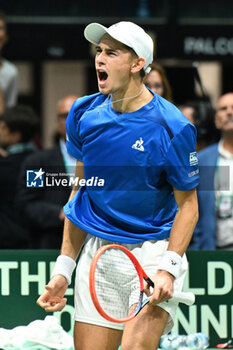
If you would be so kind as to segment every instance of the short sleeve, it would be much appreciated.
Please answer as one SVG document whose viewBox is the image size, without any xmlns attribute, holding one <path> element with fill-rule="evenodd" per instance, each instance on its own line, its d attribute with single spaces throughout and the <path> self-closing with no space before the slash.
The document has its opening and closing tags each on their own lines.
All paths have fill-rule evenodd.
<svg viewBox="0 0 233 350">
<path fill-rule="evenodd" d="M 66 123 L 66 136 L 67 142 L 66 140 L 67 149 L 68 153 L 76 159 L 82 161 L 83 159 L 82 144 L 83 142 L 80 136 L 80 132 L 82 121 L 84 113 L 93 109 L 100 105 L 105 101 L 107 97 L 99 92 L 95 94 L 78 98 L 73 104 L 68 115 Z"/>
<path fill-rule="evenodd" d="M 190 190 L 198 186 L 199 180 L 198 158 L 195 150 L 196 142 L 196 128 L 191 124 L 187 124 L 181 131 L 179 134 L 175 135 L 171 142 L 170 146 L 167 153 L 165 165 L 165 169 L 167 176 L 167 181 L 174 187 L 179 190 L 183 191 Z"/>
<path fill-rule="evenodd" d="M 66 125 L 66 145 L 68 153 L 76 159 L 82 161 L 82 142 L 79 135 L 80 125 L 80 118 L 78 118 L 77 107 L 78 109 L 78 101 L 79 100 L 75 101 L 71 108 L 67 118 Z"/>
</svg>

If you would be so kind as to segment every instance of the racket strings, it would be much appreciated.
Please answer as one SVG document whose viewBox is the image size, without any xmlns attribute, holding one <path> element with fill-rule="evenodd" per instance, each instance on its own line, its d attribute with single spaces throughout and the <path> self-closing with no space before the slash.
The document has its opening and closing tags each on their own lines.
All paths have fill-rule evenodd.
<svg viewBox="0 0 233 350">
<path fill-rule="evenodd" d="M 117 319 L 122 319 L 128 316 L 136 307 L 139 301 L 140 295 L 140 282 L 138 274 L 132 262 L 122 250 L 118 249 L 107 249 L 99 258 L 95 273 L 95 288 L 98 300 L 103 310 L 111 317 Z"/>
</svg>

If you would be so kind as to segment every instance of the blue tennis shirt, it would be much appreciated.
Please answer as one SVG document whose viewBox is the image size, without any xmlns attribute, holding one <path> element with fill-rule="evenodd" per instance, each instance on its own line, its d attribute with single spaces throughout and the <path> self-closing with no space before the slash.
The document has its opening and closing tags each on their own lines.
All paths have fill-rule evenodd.
<svg viewBox="0 0 233 350">
<path fill-rule="evenodd" d="M 104 179 L 104 186 L 83 186 L 73 198 L 64 208 L 65 215 L 76 225 L 88 233 L 112 241 L 126 243 L 136 243 L 148 240 L 160 240 L 168 237 L 176 214 L 177 208 L 173 193 L 173 188 L 184 191 L 195 188 L 198 184 L 198 164 L 195 150 L 196 138 L 196 129 L 175 106 L 159 96 L 155 94 L 151 102 L 134 112 L 120 114 L 111 107 L 111 99 L 105 95 L 98 93 L 93 95 L 80 98 L 73 104 L 67 119 L 67 149 L 70 155 L 83 162 L 84 166 L 85 179 Z"/>
</svg>

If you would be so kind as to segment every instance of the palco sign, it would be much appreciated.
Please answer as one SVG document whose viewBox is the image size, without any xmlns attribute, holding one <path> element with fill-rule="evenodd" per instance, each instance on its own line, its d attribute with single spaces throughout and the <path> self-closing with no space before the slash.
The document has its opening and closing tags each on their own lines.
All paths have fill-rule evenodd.
<svg viewBox="0 0 233 350">
<path fill-rule="evenodd" d="M 223 36 L 215 38 L 197 36 L 199 37 L 192 36 L 188 36 L 184 38 L 184 46 L 183 48 L 185 55 L 194 55 L 217 56 L 233 56 L 233 37 L 229 38 Z"/>
</svg>

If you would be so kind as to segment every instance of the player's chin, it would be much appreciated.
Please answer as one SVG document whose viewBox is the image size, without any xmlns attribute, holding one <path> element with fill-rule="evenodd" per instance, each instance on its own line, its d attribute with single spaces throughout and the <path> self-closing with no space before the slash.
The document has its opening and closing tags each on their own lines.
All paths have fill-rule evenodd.
<svg viewBox="0 0 233 350">
<path fill-rule="evenodd" d="M 103 94 L 109 94 L 110 93 L 110 89 L 106 87 L 103 87 L 99 86 L 99 91 Z"/>
</svg>

